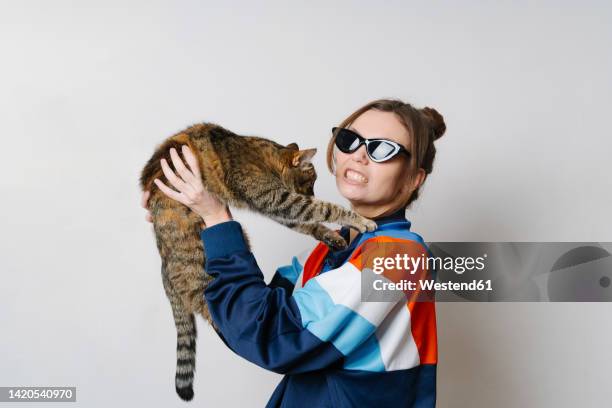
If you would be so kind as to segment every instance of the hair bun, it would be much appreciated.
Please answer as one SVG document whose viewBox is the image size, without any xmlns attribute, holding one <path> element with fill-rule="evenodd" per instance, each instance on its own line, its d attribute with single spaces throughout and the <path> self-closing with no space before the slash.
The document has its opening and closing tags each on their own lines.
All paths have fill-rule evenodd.
<svg viewBox="0 0 612 408">
<path fill-rule="evenodd" d="M 444 121 L 443 117 L 438 111 L 433 108 L 428 107 L 424 107 L 421 111 L 424 116 L 426 117 L 430 124 L 434 136 L 434 140 L 438 139 L 445 133 L 446 129 L 446 125 Z"/>
</svg>

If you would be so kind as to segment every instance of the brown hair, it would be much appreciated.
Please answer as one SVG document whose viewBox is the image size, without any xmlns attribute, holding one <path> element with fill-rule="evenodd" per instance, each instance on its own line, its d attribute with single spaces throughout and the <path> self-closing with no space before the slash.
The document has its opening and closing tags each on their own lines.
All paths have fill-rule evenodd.
<svg viewBox="0 0 612 408">
<path fill-rule="evenodd" d="M 409 149 L 411 156 L 409 164 L 411 175 L 415 175 L 419 168 L 424 168 L 426 175 L 431 174 L 436 151 L 434 141 L 441 137 L 446 131 L 446 125 L 442 116 L 439 112 L 432 108 L 426 107 L 419 109 L 398 99 L 380 99 L 371 102 L 361 107 L 344 119 L 337 127 L 342 128 L 348 127 L 363 113 L 371 109 L 387 112 L 393 112 L 410 134 L 410 144 Z M 327 148 L 327 164 L 329 169 L 333 174 L 333 153 L 336 134 L 333 134 Z M 420 186 L 413 192 L 403 207 L 407 207 L 418 198 Z"/>
</svg>

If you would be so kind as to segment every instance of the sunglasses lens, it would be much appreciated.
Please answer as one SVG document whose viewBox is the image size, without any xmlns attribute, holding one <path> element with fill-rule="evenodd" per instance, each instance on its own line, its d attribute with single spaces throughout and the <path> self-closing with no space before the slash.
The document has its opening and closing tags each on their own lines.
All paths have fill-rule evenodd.
<svg viewBox="0 0 612 408">
<path fill-rule="evenodd" d="M 397 149 L 394 145 L 385 141 L 378 140 L 374 140 L 369 143 L 368 148 L 368 152 L 371 158 L 376 161 L 383 161 L 393 156 Z"/>
<path fill-rule="evenodd" d="M 351 152 L 357 149 L 360 143 L 357 136 L 351 132 L 344 129 L 340 129 L 340 130 L 336 136 L 335 143 L 336 145 L 341 151 L 346 153 Z"/>
</svg>

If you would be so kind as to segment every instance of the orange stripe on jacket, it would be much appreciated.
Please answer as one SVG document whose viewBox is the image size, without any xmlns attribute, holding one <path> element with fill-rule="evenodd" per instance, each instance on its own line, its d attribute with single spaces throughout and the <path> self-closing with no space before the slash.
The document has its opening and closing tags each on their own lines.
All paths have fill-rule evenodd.
<svg viewBox="0 0 612 408">
<path fill-rule="evenodd" d="M 407 306 L 410 312 L 411 332 L 418 349 L 421 364 L 437 364 L 437 334 L 434 292 L 418 290 L 404 292 L 407 298 Z M 383 236 L 367 239 L 353 254 L 349 260 L 360 272 L 365 267 L 372 267 L 373 257 L 393 257 L 397 254 L 407 254 L 411 257 L 428 257 L 427 249 L 420 243 L 412 240 Z M 392 282 L 398 282 L 402 279 L 407 278 L 413 281 L 430 278 L 428 270 L 420 265 L 419 269 L 412 274 L 407 275 L 405 271 L 392 269 L 384 271 L 382 275 Z"/>
<path fill-rule="evenodd" d="M 308 280 L 317 275 L 321 271 L 323 263 L 330 249 L 323 243 L 319 242 L 307 259 L 304 266 L 302 280 L 302 286 L 304 286 Z"/>
</svg>

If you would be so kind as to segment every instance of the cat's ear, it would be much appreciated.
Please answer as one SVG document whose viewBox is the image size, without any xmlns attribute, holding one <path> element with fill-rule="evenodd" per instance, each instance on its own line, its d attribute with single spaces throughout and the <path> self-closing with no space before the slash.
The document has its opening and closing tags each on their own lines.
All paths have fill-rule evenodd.
<svg viewBox="0 0 612 408">
<path fill-rule="evenodd" d="M 317 151 L 316 147 L 311 149 L 308 149 L 296 151 L 293 157 L 292 164 L 292 165 L 296 167 L 304 164 L 310 162 L 312 158 L 315 154 Z"/>
<path fill-rule="evenodd" d="M 298 143 L 291 143 L 287 145 L 286 148 L 293 150 L 299 150 L 299 148 L 297 144 Z"/>
</svg>

